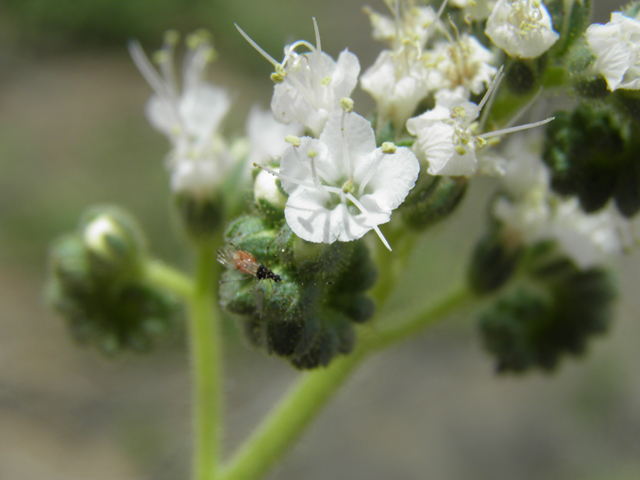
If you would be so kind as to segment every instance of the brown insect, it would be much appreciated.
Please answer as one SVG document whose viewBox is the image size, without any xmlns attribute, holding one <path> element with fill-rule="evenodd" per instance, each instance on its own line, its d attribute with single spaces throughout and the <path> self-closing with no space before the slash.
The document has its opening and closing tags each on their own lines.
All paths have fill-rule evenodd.
<svg viewBox="0 0 640 480">
<path fill-rule="evenodd" d="M 232 245 L 233 248 L 226 248 L 218 250 L 217 257 L 218 262 L 229 268 L 235 269 L 243 273 L 256 277 L 257 281 L 268 279 L 277 282 L 281 282 L 282 278 L 267 267 L 259 263 L 255 257 L 250 253 L 239 249 Z"/>
</svg>

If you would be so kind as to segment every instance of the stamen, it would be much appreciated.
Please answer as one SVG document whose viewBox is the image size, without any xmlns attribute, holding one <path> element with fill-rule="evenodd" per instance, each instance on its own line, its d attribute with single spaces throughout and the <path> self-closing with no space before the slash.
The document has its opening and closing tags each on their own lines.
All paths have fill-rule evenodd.
<svg viewBox="0 0 640 480">
<path fill-rule="evenodd" d="M 490 96 L 486 104 L 486 108 L 482 108 L 482 114 L 480 118 L 479 125 L 479 131 L 482 131 L 483 129 L 489 114 L 491 110 L 491 107 L 495 98 L 495 94 Z M 504 77 L 504 75 L 500 75 L 500 77 L 497 82 L 493 91 L 497 92 Z M 503 67 L 499 71 L 496 75 L 499 75 Z M 486 95 L 485 96 L 489 93 L 489 89 L 491 89 L 491 84 Z"/>
<path fill-rule="evenodd" d="M 266 59 L 275 67 L 280 64 L 278 62 L 259 46 L 258 46 L 256 42 L 251 39 L 237 24 L 234 24 L 242 36 Z"/>
<path fill-rule="evenodd" d="M 310 161 L 311 170 L 314 183 L 317 187 L 321 185 L 319 180 L 318 175 L 315 164 L 315 157 L 317 156 L 317 152 L 311 149 L 307 150 L 307 155 Z"/>
<path fill-rule="evenodd" d="M 171 98 L 171 93 L 162 79 L 145 54 L 139 42 L 135 40 L 128 43 L 128 48 L 135 64 L 145 79 L 156 93 L 161 97 L 167 98 Z"/>
<path fill-rule="evenodd" d="M 363 181 L 360 185 L 358 192 L 358 197 L 362 196 L 365 188 L 375 173 L 382 160 L 386 155 L 383 151 L 379 156 L 368 172 Z"/>
<path fill-rule="evenodd" d="M 478 112 L 480 112 L 492 94 L 496 89 L 501 79 L 502 74 L 504 67 L 504 65 L 500 67 L 500 68 L 496 74 L 483 98 L 478 106 Z"/>
<path fill-rule="evenodd" d="M 312 17 L 312 19 L 314 27 L 316 42 L 316 56 L 319 58 L 321 54 L 321 43 L 318 25 L 315 17 Z"/>
<path fill-rule="evenodd" d="M 427 42 L 429 38 L 435 25 L 439 23 L 442 14 L 447 5 L 448 1 L 449 0 L 444 0 L 439 9 L 437 12 L 436 17 L 432 23 L 427 29 L 425 35 Z"/>
<path fill-rule="evenodd" d="M 534 128 L 548 123 L 554 120 L 556 117 L 551 117 L 544 120 L 530 124 L 527 124 L 515 127 L 508 128 L 496 131 L 483 134 L 477 136 L 477 138 L 488 138 L 502 135 L 519 131 Z"/>
<path fill-rule="evenodd" d="M 370 215 L 363 205 L 350 193 L 346 193 L 346 197 L 366 216 Z M 385 246 L 389 251 L 393 251 L 392 250 L 388 242 L 382 233 L 377 225 L 373 226 L 373 228 L 376 233 Z"/>
</svg>

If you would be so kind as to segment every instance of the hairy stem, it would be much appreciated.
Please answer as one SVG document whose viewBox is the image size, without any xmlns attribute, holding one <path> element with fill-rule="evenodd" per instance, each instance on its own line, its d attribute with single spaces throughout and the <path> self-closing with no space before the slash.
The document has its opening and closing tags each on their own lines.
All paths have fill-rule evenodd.
<svg viewBox="0 0 640 480">
<path fill-rule="evenodd" d="M 189 302 L 189 336 L 193 390 L 193 421 L 194 437 L 193 480 L 212 480 L 218 477 L 219 464 L 221 452 L 222 419 L 222 354 L 219 312 L 217 308 L 217 286 L 219 271 L 215 264 L 216 246 L 211 244 L 198 246 L 195 286 L 193 294 Z"/>
</svg>

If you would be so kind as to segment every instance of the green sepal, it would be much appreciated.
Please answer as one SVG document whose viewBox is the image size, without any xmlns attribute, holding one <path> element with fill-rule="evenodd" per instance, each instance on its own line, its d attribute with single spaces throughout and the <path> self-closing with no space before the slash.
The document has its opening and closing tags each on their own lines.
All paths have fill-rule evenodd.
<svg viewBox="0 0 640 480">
<path fill-rule="evenodd" d="M 591 11 L 591 4 L 590 0 L 573 0 L 570 12 L 564 12 L 565 0 L 555 0 L 555 2 L 550 2 L 546 5 L 552 4 L 550 11 L 556 32 L 561 33 L 561 38 L 553 46 L 551 50 L 551 55 L 556 58 L 563 57 L 573 45 L 584 37 L 584 33 L 588 25 Z M 551 8 L 555 13 L 551 13 Z M 556 19 L 560 22 L 556 24 Z"/>
</svg>

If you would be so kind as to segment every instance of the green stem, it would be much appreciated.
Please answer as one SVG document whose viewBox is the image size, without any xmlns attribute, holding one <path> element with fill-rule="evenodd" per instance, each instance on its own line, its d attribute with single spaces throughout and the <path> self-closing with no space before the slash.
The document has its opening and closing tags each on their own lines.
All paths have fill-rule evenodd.
<svg viewBox="0 0 640 480">
<path fill-rule="evenodd" d="M 183 300 L 188 300 L 192 298 L 194 291 L 194 285 L 192 279 L 175 269 L 157 260 L 147 259 L 142 266 L 144 276 L 149 283 L 158 288 L 176 296 Z"/>
<path fill-rule="evenodd" d="M 268 416 L 249 439 L 232 458 L 223 472 L 222 480 L 249 480 L 261 478 L 273 463 L 283 455 L 348 376 L 360 363 L 365 356 L 366 348 L 360 348 L 347 356 L 334 360 L 328 368 L 305 373 L 302 378 Z"/>
<path fill-rule="evenodd" d="M 458 287 L 435 303 L 396 317 L 392 326 L 366 331 L 360 336 L 356 350 L 347 356 L 334 360 L 328 368 L 306 373 L 300 381 L 266 418 L 253 435 L 239 450 L 224 469 L 221 478 L 225 480 L 255 480 L 264 475 L 271 465 L 279 459 L 313 419 L 355 368 L 370 354 L 412 335 L 450 314 L 457 308 L 468 303 L 473 297 L 466 287 Z"/>
<path fill-rule="evenodd" d="M 461 309 L 477 300 L 475 296 L 465 284 L 454 288 L 449 292 L 434 302 L 433 300 L 426 306 L 422 306 L 411 309 L 407 312 L 395 316 L 394 320 L 386 325 L 381 325 L 375 333 L 369 340 L 370 348 L 380 350 L 405 339 L 413 336 L 439 320 L 450 314 L 455 310 Z"/>
<path fill-rule="evenodd" d="M 198 245 L 195 288 L 189 304 L 189 335 L 193 389 L 193 425 L 195 442 L 192 479 L 197 480 L 212 480 L 217 478 L 221 453 L 222 418 L 222 375 L 220 318 L 218 318 L 217 299 L 218 270 L 215 264 L 216 245 Z"/>
</svg>

